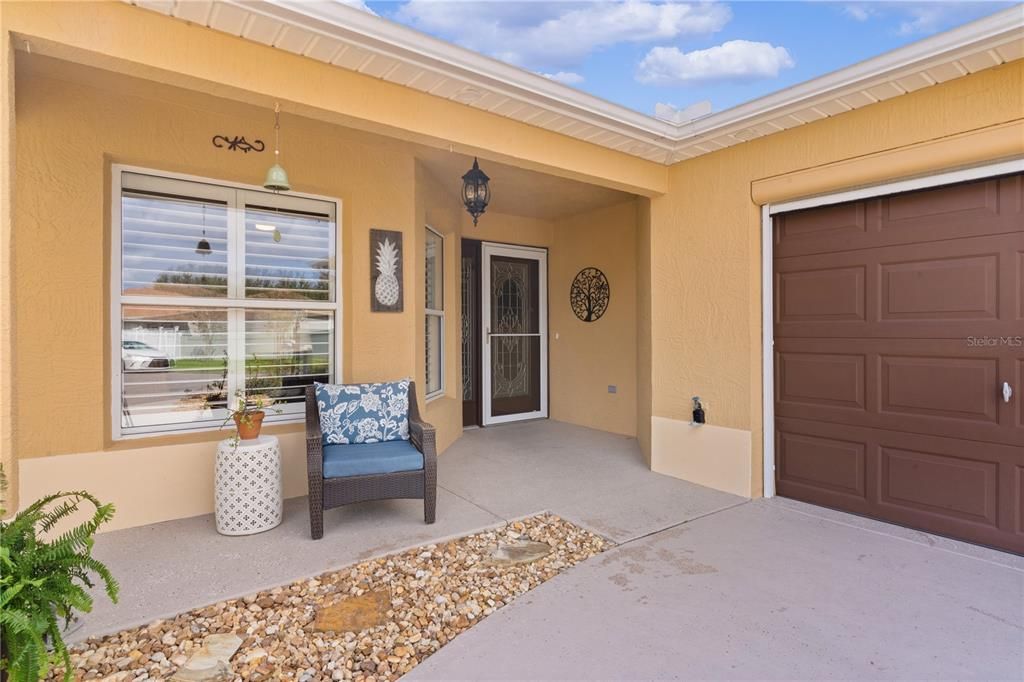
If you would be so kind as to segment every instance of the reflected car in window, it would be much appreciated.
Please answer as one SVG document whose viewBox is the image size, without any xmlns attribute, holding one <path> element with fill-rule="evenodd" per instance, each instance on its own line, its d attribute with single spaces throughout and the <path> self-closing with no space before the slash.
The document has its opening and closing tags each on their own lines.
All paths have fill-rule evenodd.
<svg viewBox="0 0 1024 682">
<path fill-rule="evenodd" d="M 124 370 L 135 370 L 169 368 L 173 366 L 173 360 L 169 358 L 167 354 L 142 342 L 129 340 L 123 340 L 122 345 L 122 366 Z"/>
</svg>

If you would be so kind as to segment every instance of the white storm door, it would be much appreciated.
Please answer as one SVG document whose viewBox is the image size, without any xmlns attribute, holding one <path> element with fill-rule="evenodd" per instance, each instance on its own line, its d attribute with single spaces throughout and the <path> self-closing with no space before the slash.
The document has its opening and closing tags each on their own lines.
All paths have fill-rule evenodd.
<svg viewBox="0 0 1024 682">
<path fill-rule="evenodd" d="M 548 417 L 547 263 L 547 252 L 543 249 L 487 243 L 482 244 L 482 343 L 483 424 L 488 425 Z"/>
</svg>

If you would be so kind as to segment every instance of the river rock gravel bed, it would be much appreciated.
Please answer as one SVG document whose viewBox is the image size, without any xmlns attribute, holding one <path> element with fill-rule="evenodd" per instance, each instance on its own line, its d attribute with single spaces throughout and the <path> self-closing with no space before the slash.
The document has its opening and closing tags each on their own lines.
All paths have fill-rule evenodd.
<svg viewBox="0 0 1024 682">
<path fill-rule="evenodd" d="M 610 542 L 556 516 L 543 514 L 465 537 L 367 561 L 335 571 L 237 599 L 223 601 L 145 626 L 78 644 L 71 653 L 77 680 L 105 679 L 118 682 L 171 679 L 201 646 L 208 635 L 234 633 L 244 641 L 231 660 L 231 675 L 215 678 L 229 680 L 396 680 L 460 633 L 516 598 L 572 566 L 607 549 Z M 316 616 L 354 596 L 374 597 L 382 592 L 390 593 L 390 609 L 387 599 L 361 599 L 361 603 L 380 603 L 379 624 L 357 631 L 319 631 L 316 626 L 330 621 Z M 490 560 L 495 549 L 528 541 L 547 543 L 552 552 L 532 562 L 510 563 Z M 50 679 L 60 679 L 62 671 L 56 669 Z"/>
</svg>

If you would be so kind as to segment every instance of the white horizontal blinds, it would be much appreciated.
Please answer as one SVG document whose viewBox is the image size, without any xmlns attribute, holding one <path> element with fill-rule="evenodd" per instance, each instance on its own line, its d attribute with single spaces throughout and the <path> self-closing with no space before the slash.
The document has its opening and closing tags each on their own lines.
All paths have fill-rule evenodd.
<svg viewBox="0 0 1024 682">
<path fill-rule="evenodd" d="M 332 214 L 246 204 L 245 209 L 245 297 L 252 298 L 328 301 L 334 300 L 333 283 L 335 278 L 332 250 L 335 223 Z"/>
<path fill-rule="evenodd" d="M 273 400 L 276 408 L 285 413 L 297 413 L 302 411 L 306 388 L 314 382 L 329 383 L 333 377 L 334 313 L 330 311 L 287 309 L 246 310 L 244 322 L 245 371 L 246 392 L 248 396 L 261 395 Z"/>
<path fill-rule="evenodd" d="M 114 328 L 120 327 L 121 368 L 114 385 L 120 389 L 120 434 L 172 431 L 219 426 L 237 399 L 236 391 L 263 394 L 275 401 L 284 414 L 268 413 L 269 421 L 301 413 L 305 387 L 316 381 L 334 381 L 336 290 L 336 207 L 332 202 L 122 171 L 119 232 L 120 280 L 114 288 L 121 293 Z"/>
<path fill-rule="evenodd" d="M 228 209 L 227 203 L 139 191 L 125 191 L 122 195 L 122 291 L 123 295 L 222 297 L 227 295 L 228 261 L 227 257 Z"/>
<path fill-rule="evenodd" d="M 121 310 L 121 424 L 123 429 L 136 429 L 159 426 L 174 427 L 217 424 L 224 418 L 228 387 L 227 365 L 228 351 L 227 310 L 222 308 L 196 307 L 122 305 Z"/>
</svg>

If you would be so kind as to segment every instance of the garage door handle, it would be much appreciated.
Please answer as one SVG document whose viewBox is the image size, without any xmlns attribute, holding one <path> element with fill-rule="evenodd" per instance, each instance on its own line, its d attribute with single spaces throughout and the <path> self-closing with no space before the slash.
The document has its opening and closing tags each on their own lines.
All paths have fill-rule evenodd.
<svg viewBox="0 0 1024 682">
<path fill-rule="evenodd" d="M 1011 398 L 1013 394 L 1013 390 L 1008 382 L 1004 381 L 1002 385 L 1002 394 L 1004 403 L 1009 403 Z"/>
</svg>

